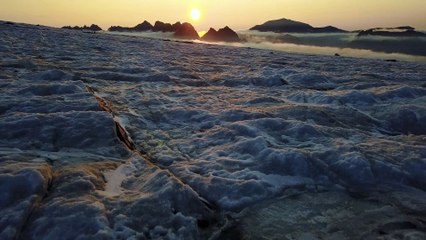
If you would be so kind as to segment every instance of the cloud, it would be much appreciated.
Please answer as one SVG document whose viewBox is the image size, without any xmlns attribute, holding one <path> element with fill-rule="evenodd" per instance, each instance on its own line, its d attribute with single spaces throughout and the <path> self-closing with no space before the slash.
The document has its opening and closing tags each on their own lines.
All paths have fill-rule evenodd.
<svg viewBox="0 0 426 240">
<path fill-rule="evenodd" d="M 342 52 L 343 49 L 364 50 L 369 50 L 377 55 L 384 55 L 378 53 L 389 53 L 411 55 L 423 57 L 426 57 L 426 38 L 422 37 L 392 37 L 368 36 L 358 37 L 356 33 L 327 33 L 323 34 L 307 33 L 308 34 L 300 33 L 289 34 L 281 33 L 262 32 L 252 31 L 243 31 L 238 33 L 243 40 L 249 44 L 264 44 L 274 48 L 280 47 L 286 50 L 300 49 L 304 49 L 308 51 L 314 51 L 314 53 L 322 52 L 326 52 L 330 54 L 335 54 L 328 51 L 338 52 Z M 276 46 L 271 46 L 271 44 L 280 44 Z M 314 47 L 326 47 L 322 49 Z M 299 45 L 297 46 L 290 46 L 292 45 Z"/>
</svg>

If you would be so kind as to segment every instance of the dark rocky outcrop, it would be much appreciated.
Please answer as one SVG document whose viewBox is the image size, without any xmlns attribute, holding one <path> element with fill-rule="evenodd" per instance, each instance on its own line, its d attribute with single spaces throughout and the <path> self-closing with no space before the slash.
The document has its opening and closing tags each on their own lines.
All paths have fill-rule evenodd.
<svg viewBox="0 0 426 240">
<path fill-rule="evenodd" d="M 301 22 L 284 18 L 282 19 L 268 21 L 263 24 L 254 26 L 249 30 L 255 30 L 263 32 L 275 32 L 282 33 L 280 32 L 297 33 L 328 33 L 345 32 L 344 30 L 331 26 L 316 28 L 308 24 Z"/>
<path fill-rule="evenodd" d="M 145 20 L 144 22 L 135 26 L 134 29 L 136 31 L 149 31 L 153 29 L 153 28 L 152 24 Z"/>
<path fill-rule="evenodd" d="M 97 31 L 102 31 L 102 27 L 101 29 L 98 25 L 95 24 L 92 24 L 90 27 L 85 25 L 82 27 L 76 26 L 72 27 L 70 26 L 66 26 L 62 27 L 63 29 L 78 30 L 83 30 L 96 32 Z"/>
<path fill-rule="evenodd" d="M 415 28 L 410 26 L 400 26 L 393 29 L 406 30 L 415 30 Z"/>
<path fill-rule="evenodd" d="M 304 23 L 287 19 L 284 18 L 282 19 L 268 21 L 263 24 L 254 26 L 249 30 L 255 30 L 263 32 L 268 32 L 266 31 L 275 32 L 308 32 L 312 30 L 313 28 L 311 25 Z"/>
<path fill-rule="evenodd" d="M 208 32 L 202 37 L 201 36 L 201 40 L 206 41 L 217 41 L 216 39 L 217 35 L 217 31 L 213 28 L 210 28 Z"/>
<path fill-rule="evenodd" d="M 357 36 L 359 37 L 366 36 L 374 36 L 395 37 L 426 37 L 426 34 L 421 32 L 415 31 L 414 27 L 406 26 L 401 26 L 403 27 L 391 28 L 375 28 L 362 31 L 359 32 Z"/>
<path fill-rule="evenodd" d="M 216 29 L 210 28 L 210 29 L 201 39 L 201 40 L 211 42 L 217 41 L 230 42 L 237 42 L 241 41 L 237 33 L 231 29 L 227 26 L 225 28 L 219 29 L 219 31 L 214 30 Z"/>
<path fill-rule="evenodd" d="M 322 27 L 314 28 L 314 32 L 317 33 L 342 33 L 347 31 L 340 29 L 333 26 L 325 26 L 327 27 Z"/>
<path fill-rule="evenodd" d="M 174 32 L 172 24 L 168 23 L 165 23 L 160 21 L 156 21 L 152 30 L 155 32 Z"/>
<path fill-rule="evenodd" d="M 92 24 L 89 28 L 89 30 L 96 31 L 102 31 L 102 27 L 101 29 L 98 25 Z"/>
<path fill-rule="evenodd" d="M 181 25 L 174 34 L 174 36 L 181 38 L 188 39 L 199 39 L 199 36 L 197 32 L 193 26 L 189 23 L 186 22 L 182 24 Z"/>
<path fill-rule="evenodd" d="M 109 31 L 114 32 L 118 32 L 133 31 L 131 30 L 132 28 L 127 27 L 115 26 L 111 26 L 108 30 Z"/>
<path fill-rule="evenodd" d="M 136 32 L 151 31 L 153 28 L 152 24 L 147 21 L 143 21 L 145 22 L 139 24 L 134 27 L 127 27 L 115 26 L 111 26 L 108 30 L 108 31 L 125 32 Z"/>
<path fill-rule="evenodd" d="M 374 28 L 366 30 L 359 31 L 356 38 L 348 43 L 347 47 L 351 48 L 360 49 L 366 49 L 374 51 L 389 53 L 400 53 L 419 56 L 426 56 L 426 34 L 421 32 L 415 31 L 414 27 L 406 26 L 400 26 L 402 27 L 388 28 Z"/>
<path fill-rule="evenodd" d="M 154 26 L 150 23 L 147 21 L 142 22 L 144 23 L 139 24 L 134 27 L 130 27 L 112 26 L 108 29 L 108 31 L 129 32 L 142 32 L 146 31 L 163 32 L 175 32 L 183 25 L 179 22 L 174 23 L 176 24 L 165 23 L 161 21 L 156 21 L 154 25 Z"/>
<path fill-rule="evenodd" d="M 181 26 L 182 25 L 181 22 L 177 21 L 179 22 L 176 22 L 176 23 L 172 25 L 173 31 L 174 32 L 176 32 Z"/>
</svg>

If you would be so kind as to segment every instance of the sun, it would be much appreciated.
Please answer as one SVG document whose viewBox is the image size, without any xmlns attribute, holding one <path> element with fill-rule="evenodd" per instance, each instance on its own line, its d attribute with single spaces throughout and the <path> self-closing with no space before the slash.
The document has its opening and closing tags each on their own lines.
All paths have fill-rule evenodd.
<svg viewBox="0 0 426 240">
<path fill-rule="evenodd" d="M 191 19 L 194 20 L 199 20 L 201 17 L 201 13 L 199 9 L 197 8 L 193 8 L 190 13 Z"/>
</svg>

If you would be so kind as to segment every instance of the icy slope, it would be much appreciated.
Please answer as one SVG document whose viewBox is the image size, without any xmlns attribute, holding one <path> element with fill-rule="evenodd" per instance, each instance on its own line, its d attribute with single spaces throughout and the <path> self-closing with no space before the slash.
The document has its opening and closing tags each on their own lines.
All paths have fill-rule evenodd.
<svg viewBox="0 0 426 240">
<path fill-rule="evenodd" d="M 322 216 L 328 211 L 351 216 L 347 221 L 358 224 L 361 233 L 377 235 L 383 224 L 404 218 L 408 225 L 395 223 L 395 232 L 403 228 L 402 234 L 424 237 L 426 174 L 426 69 L 424 64 L 296 54 L 119 36 L 93 34 L 0 22 L 0 86 L 0 171 L 2 194 L 0 212 L 12 212 L 20 204 L 25 204 L 27 210 L 16 215 L 17 223 L 0 219 L 0 238 L 44 239 L 69 238 L 152 238 L 183 239 L 241 237 L 256 239 L 266 230 L 272 237 L 283 237 L 285 230 L 278 226 L 267 229 L 248 227 L 254 222 L 261 221 L 265 224 L 284 221 L 280 216 L 289 215 L 288 221 L 302 221 L 300 205 L 318 195 L 319 203 L 308 210 Z M 370 215 L 375 224 L 367 227 L 352 216 L 387 206 L 391 202 L 394 207 L 388 217 Z M 313 237 L 326 237 L 328 233 L 314 230 L 341 220 L 325 216 L 326 220 L 309 225 Z M 27 179 L 28 189 L 22 197 L 14 196 L 12 178 Z M 351 231 L 339 224 L 334 229 L 342 239 L 351 237 Z M 303 228 L 287 225 L 292 231 L 288 238 L 303 237 Z M 22 175 L 20 168 L 39 174 L 38 181 L 31 181 L 31 175 Z M 354 206 L 355 212 L 343 212 L 348 201 Z M 48 166 L 50 173 L 43 175 L 40 169 Z M 335 199 L 336 209 L 330 207 L 330 199 Z M 288 200 L 296 192 L 302 198 Z M 382 235 L 396 234 L 386 228 Z M 282 208 L 283 204 L 296 207 Z M 269 214 L 272 208 L 277 214 Z"/>
</svg>

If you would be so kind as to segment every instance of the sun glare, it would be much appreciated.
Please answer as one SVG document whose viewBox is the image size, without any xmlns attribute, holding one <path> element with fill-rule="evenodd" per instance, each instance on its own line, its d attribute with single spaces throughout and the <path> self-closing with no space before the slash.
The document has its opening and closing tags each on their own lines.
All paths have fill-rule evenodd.
<svg viewBox="0 0 426 240">
<path fill-rule="evenodd" d="M 208 32 L 206 31 L 199 31 L 198 33 L 200 37 L 202 37 Z"/>
<path fill-rule="evenodd" d="M 194 20 L 199 20 L 201 17 L 201 13 L 199 9 L 195 8 L 193 8 L 190 13 L 191 19 Z"/>
</svg>

